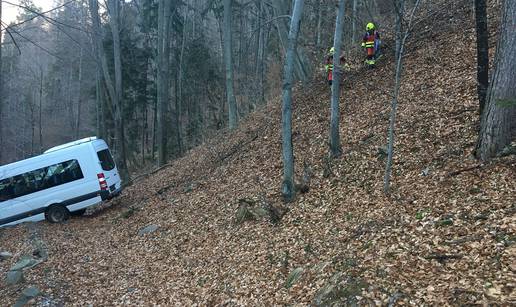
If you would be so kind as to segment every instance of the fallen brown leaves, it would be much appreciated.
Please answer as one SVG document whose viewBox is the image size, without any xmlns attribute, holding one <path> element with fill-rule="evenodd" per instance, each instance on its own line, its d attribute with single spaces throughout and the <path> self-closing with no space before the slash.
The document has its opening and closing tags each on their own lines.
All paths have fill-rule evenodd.
<svg viewBox="0 0 516 307">
<path fill-rule="evenodd" d="M 130 186 L 121 197 L 91 215 L 74 219 L 63 225 L 39 224 L 41 236 L 48 248 L 49 259 L 26 273 L 26 284 L 36 284 L 43 293 L 38 302 L 61 302 L 67 305 L 292 305 L 310 305 L 325 286 L 334 282 L 340 293 L 348 293 L 340 300 L 362 304 L 436 305 L 493 304 L 508 305 L 515 302 L 516 162 L 514 156 L 503 157 L 482 168 L 472 156 L 478 121 L 475 78 L 473 20 L 465 16 L 467 23 L 458 30 L 467 33 L 463 48 L 451 48 L 447 33 L 435 32 L 426 47 L 414 49 L 406 60 L 397 127 L 392 194 L 388 199 L 382 193 L 384 158 L 381 149 L 385 146 L 389 107 L 392 70 L 391 63 L 384 63 L 374 71 L 358 71 L 347 77 L 342 95 L 342 134 L 345 155 L 339 160 L 327 161 L 329 91 L 323 81 L 297 90 L 294 108 L 294 144 L 298 177 L 301 182 L 304 165 L 311 165 L 310 188 L 307 194 L 300 194 L 280 223 L 272 225 L 267 218 L 235 223 L 240 199 L 260 199 L 263 195 L 271 205 L 281 205 L 280 103 L 279 99 L 243 121 L 239 130 L 212 139 L 160 171 Z M 0 249 L 12 252 L 15 257 L 0 263 L 2 275 L 22 255 L 32 253 L 25 226 L 0 230 Z M 12 304 L 22 288 L 0 287 L 0 305 Z M 150 224 L 160 225 L 156 232 L 140 236 L 137 231 Z"/>
</svg>

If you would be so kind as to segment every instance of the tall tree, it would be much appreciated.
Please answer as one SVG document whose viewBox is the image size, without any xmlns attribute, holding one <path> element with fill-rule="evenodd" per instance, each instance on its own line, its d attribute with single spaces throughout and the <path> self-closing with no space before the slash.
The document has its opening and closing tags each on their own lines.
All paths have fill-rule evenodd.
<svg viewBox="0 0 516 307">
<path fill-rule="evenodd" d="M 288 46 L 286 54 L 284 69 L 283 95 L 282 110 L 282 141 L 283 153 L 284 177 L 282 187 L 282 193 L 285 200 L 290 202 L 295 197 L 294 170 L 294 160 L 292 138 L 292 97 L 293 75 L 294 64 L 297 42 L 300 26 L 304 3 L 304 0 L 295 0 L 288 37 Z"/>
<path fill-rule="evenodd" d="M 317 11 L 317 16 L 316 35 L 316 46 L 319 47 L 321 46 L 321 30 L 322 20 L 323 4 L 323 0 L 318 0 Z"/>
<path fill-rule="evenodd" d="M 394 140 L 395 132 L 394 134 L 396 119 L 396 114 L 401 83 L 401 78 L 403 66 L 403 55 L 406 41 L 410 34 L 415 13 L 419 6 L 421 0 L 417 0 L 411 12 L 408 26 L 404 28 L 402 33 L 396 33 L 396 41 L 397 50 L 396 55 L 395 80 L 391 104 L 391 111 L 389 123 L 387 151 L 388 153 L 387 161 L 385 169 L 384 182 L 384 191 L 387 195 L 390 191 L 390 186 L 394 149 Z M 397 0 L 397 4 L 399 8 L 404 7 L 405 4 L 405 0 Z M 402 31 L 402 26 L 400 24 L 396 26 L 397 31 Z M 398 23 L 402 23 L 402 17 L 403 16 L 398 16 L 397 21 Z M 401 9 L 397 11 L 397 15 L 401 15 Z"/>
<path fill-rule="evenodd" d="M 158 155 L 158 166 L 162 166 L 166 163 L 167 157 L 166 149 L 167 147 L 167 136 L 165 132 L 165 114 L 169 100 L 169 92 L 170 84 L 169 80 L 170 70 L 170 63 L 169 59 L 170 53 L 170 31 L 171 1 L 165 0 L 160 0 L 158 10 L 158 57 L 157 96 L 157 123 L 156 132 Z"/>
<path fill-rule="evenodd" d="M 291 2 L 290 0 L 274 0 L 272 4 L 274 11 L 276 28 L 277 28 L 279 40 L 285 52 L 287 52 L 289 40 L 289 30 L 287 22 L 285 17 L 288 16 Z M 308 58 L 303 48 L 298 47 L 294 55 L 293 63 L 294 67 L 294 71 L 296 78 L 303 81 L 307 81 L 312 73 L 312 69 Z"/>
<path fill-rule="evenodd" d="M 394 5 L 396 17 L 395 30 L 396 38 L 395 43 L 396 41 L 395 52 L 395 59 L 398 59 L 401 46 L 403 31 L 403 21 L 405 10 L 405 1 L 403 0 L 392 0 L 394 1 Z"/>
<path fill-rule="evenodd" d="M 83 67 L 83 49 L 82 47 L 80 48 L 79 63 L 78 81 L 77 100 L 77 106 L 75 122 L 74 129 L 75 131 L 74 136 L 75 134 L 75 139 L 79 139 L 80 133 L 80 126 L 82 99 L 81 91 L 82 89 Z"/>
<path fill-rule="evenodd" d="M 181 116 L 183 100 L 183 89 L 184 67 L 184 63 L 187 33 L 188 14 L 188 10 L 185 10 L 184 15 L 182 31 L 181 47 L 180 50 L 178 66 L 178 84 L 176 94 L 177 92 L 176 107 L 176 124 L 177 142 L 179 155 L 181 155 L 183 150 L 182 133 Z"/>
<path fill-rule="evenodd" d="M 236 128 L 237 124 L 237 110 L 236 99 L 234 93 L 233 74 L 232 51 L 232 36 L 231 32 L 232 14 L 232 0 L 224 0 L 223 5 L 224 5 L 223 40 L 224 47 L 223 48 L 224 60 L 226 79 L 226 97 L 228 105 L 229 126 L 230 130 Z"/>
<path fill-rule="evenodd" d="M 102 78 L 102 74 L 100 70 L 100 65 L 96 65 L 95 76 L 95 99 L 96 121 L 96 135 L 100 137 L 105 137 L 105 132 L 103 127 L 105 127 L 103 119 L 103 94 L 104 96 L 101 82 Z"/>
<path fill-rule="evenodd" d="M 356 44 L 356 31 L 357 15 L 357 1 L 359 0 L 352 0 L 352 19 L 351 24 L 352 22 L 351 39 L 351 43 L 350 48 Z"/>
<path fill-rule="evenodd" d="M 516 55 L 516 37 L 513 30 L 516 29 L 516 1 L 510 0 L 505 0 L 502 5 L 502 14 L 500 30 L 496 52 L 495 61 L 495 67 L 488 91 L 485 109 L 482 114 L 480 131 L 476 153 L 477 157 L 484 161 L 491 159 L 515 139 L 516 135 L 516 86 L 516 62 L 514 59 Z"/>
<path fill-rule="evenodd" d="M 487 9 L 486 0 L 475 0 L 476 33 L 477 41 L 477 89 L 479 101 L 480 114 L 482 114 L 484 109 L 487 93 L 489 82 L 489 37 L 487 19 Z"/>
<path fill-rule="evenodd" d="M 340 141 L 340 134 L 339 130 L 340 116 L 339 102 L 340 90 L 340 60 L 341 48 L 346 2 L 345 0 L 339 0 L 339 8 L 336 20 L 334 39 L 334 45 L 333 68 L 332 72 L 333 76 L 333 80 L 331 89 L 332 93 L 331 98 L 330 138 L 330 152 L 333 157 L 338 157 L 342 152 Z"/>
<path fill-rule="evenodd" d="M 114 76 L 115 74 L 115 91 L 116 99 L 114 104 L 115 116 L 115 143 L 119 158 L 118 165 L 121 170 L 123 177 L 128 178 L 128 174 L 126 161 L 125 144 L 125 135 L 123 118 L 124 108 L 122 82 L 122 69 L 121 60 L 120 37 L 120 0 L 108 0 L 108 10 L 110 17 L 110 24 L 113 42 Z"/>
<path fill-rule="evenodd" d="M 122 122 L 121 93 L 116 92 L 121 88 L 121 71 L 117 72 L 117 68 L 120 69 L 120 58 L 119 39 L 115 46 L 114 42 L 115 72 L 115 83 L 112 79 L 102 41 L 102 36 L 100 19 L 98 11 L 98 0 L 89 0 L 90 12 L 92 19 L 92 29 L 93 27 L 92 37 L 97 55 L 97 65 L 100 65 L 103 74 L 104 82 L 108 90 L 110 100 L 114 111 L 116 156 L 116 161 L 122 177 L 128 178 L 128 174 L 126 162 L 124 138 L 124 134 Z M 118 5 L 117 0 L 108 0 L 109 8 L 111 19 L 112 32 L 117 32 L 112 34 L 115 39 L 119 34 L 118 19 Z"/>
<path fill-rule="evenodd" d="M 43 69 L 40 65 L 39 70 L 39 75 L 40 73 L 39 80 L 39 116 L 38 120 L 39 124 L 39 144 L 40 148 L 39 153 L 43 153 L 43 127 L 42 123 L 43 99 L 43 81 L 44 77 L 43 73 Z"/>
<path fill-rule="evenodd" d="M 262 24 L 265 15 L 264 4 L 264 0 L 258 0 L 257 6 L 258 10 L 258 14 L 257 23 L 258 27 L 257 44 L 256 58 L 255 65 L 255 78 L 258 82 L 258 86 L 259 94 L 257 98 L 260 104 L 265 103 L 264 88 L 265 52 L 266 48 L 265 35 L 265 30 Z"/>
</svg>

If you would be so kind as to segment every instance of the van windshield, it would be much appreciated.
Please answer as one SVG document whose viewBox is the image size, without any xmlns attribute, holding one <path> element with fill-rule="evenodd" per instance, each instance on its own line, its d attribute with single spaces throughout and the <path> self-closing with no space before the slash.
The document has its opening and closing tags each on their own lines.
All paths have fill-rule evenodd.
<svg viewBox="0 0 516 307">
<path fill-rule="evenodd" d="M 98 152 L 97 153 L 98 158 L 101 164 L 102 169 L 105 171 L 110 171 L 114 169 L 115 167 L 115 163 L 108 149 L 105 149 Z"/>
</svg>

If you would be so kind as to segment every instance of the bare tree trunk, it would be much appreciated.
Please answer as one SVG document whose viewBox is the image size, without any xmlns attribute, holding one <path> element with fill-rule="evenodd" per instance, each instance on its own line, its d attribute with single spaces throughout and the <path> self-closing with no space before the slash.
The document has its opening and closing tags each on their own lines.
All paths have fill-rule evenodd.
<svg viewBox="0 0 516 307">
<path fill-rule="evenodd" d="M 257 12 L 254 14 L 256 15 L 255 24 L 250 23 L 251 27 L 249 28 L 254 28 L 258 33 L 256 36 L 255 43 L 254 64 L 254 71 L 256 77 L 258 74 L 259 66 L 258 68 L 259 63 L 259 59 L 260 39 L 260 34 L 263 30 L 263 27 L 261 26 L 263 17 L 262 12 L 262 0 L 257 0 L 255 3 Z M 254 31 L 251 29 L 246 29 L 246 31 Z"/>
<path fill-rule="evenodd" d="M 322 15 L 323 7 L 322 9 L 323 1 L 324 0 L 319 0 L 318 2 L 317 15 L 317 19 L 316 38 L 316 45 L 317 47 L 321 47 L 321 29 L 322 19 Z"/>
<path fill-rule="evenodd" d="M 96 53 L 97 57 L 97 66 L 103 77 L 111 103 L 114 104 L 117 100 L 117 96 L 115 93 L 115 87 L 114 89 L 112 78 L 110 74 L 108 65 L 102 42 L 102 35 L 100 19 L 98 12 L 98 0 L 89 0 L 89 4 L 90 12 L 92 19 L 92 29 L 93 27 L 92 39 Z"/>
<path fill-rule="evenodd" d="M 39 137 L 40 153 L 43 153 L 43 142 L 42 123 L 42 108 L 43 88 L 43 70 L 40 66 L 40 75 L 39 94 Z"/>
<path fill-rule="evenodd" d="M 101 133 L 101 125 L 102 107 L 102 103 L 101 82 L 101 76 L 100 67 L 97 63 L 96 72 L 96 81 L 95 88 L 96 110 L 96 135 L 100 137 L 103 137 L 103 133 Z"/>
<path fill-rule="evenodd" d="M 244 14 L 244 10 L 241 6 L 240 8 L 239 15 L 239 27 L 240 31 L 236 32 L 239 34 L 238 37 L 238 50 L 236 62 L 236 69 L 237 73 L 241 71 L 242 71 L 241 65 L 243 50 L 243 38 L 244 36 L 242 32 L 244 31 L 244 21 L 245 17 Z"/>
<path fill-rule="evenodd" d="M 195 39 L 196 37 L 196 19 L 197 5 L 195 0 L 192 0 L 192 8 L 193 6 L 192 13 L 192 39 Z"/>
<path fill-rule="evenodd" d="M 119 23 L 120 19 L 119 8 L 120 3 L 119 0 L 108 0 L 109 7 L 110 23 L 113 41 L 113 54 L 114 60 L 115 82 L 115 87 L 116 103 L 114 104 L 115 122 L 115 141 L 118 152 L 118 167 L 120 168 L 121 176 L 125 179 L 129 177 L 126 160 L 125 143 L 125 134 L 123 120 L 123 105 L 122 78 L 120 44 L 120 28 Z"/>
<path fill-rule="evenodd" d="M 482 116 L 486 100 L 487 92 L 489 84 L 489 37 L 487 19 L 487 9 L 486 0 L 475 0 L 476 29 L 477 45 L 477 90 L 479 101 L 480 116 Z"/>
<path fill-rule="evenodd" d="M 275 22 L 281 44 L 285 52 L 287 52 L 288 38 L 288 28 L 287 23 L 284 18 L 278 18 L 278 17 L 287 15 L 289 12 L 289 0 L 276 0 L 272 2 L 272 4 L 274 10 L 274 14 L 276 18 Z M 296 78 L 303 81 L 307 81 L 310 76 L 312 72 L 310 62 L 303 49 L 299 47 L 295 50 L 294 59 L 294 71 Z"/>
<path fill-rule="evenodd" d="M 146 133 L 148 128 L 147 123 L 147 105 L 143 105 L 142 108 L 142 118 L 141 129 L 142 127 L 141 136 L 141 150 L 140 148 L 141 156 L 141 165 L 144 166 L 145 164 L 145 158 L 146 138 Z"/>
<path fill-rule="evenodd" d="M 339 98 L 340 94 L 340 62 L 341 46 L 345 12 L 346 0 L 339 0 L 339 10 L 337 15 L 334 38 L 334 49 L 333 66 L 334 68 L 332 72 L 333 76 L 333 80 L 331 89 L 332 93 L 331 98 L 331 109 L 330 132 L 330 150 L 332 157 L 336 158 L 341 155 L 342 151 L 340 141 L 339 123 L 340 121 Z"/>
<path fill-rule="evenodd" d="M 73 91 L 73 67 L 74 66 L 70 65 L 68 71 L 67 83 L 66 102 L 66 108 L 68 113 L 72 115 L 73 116 L 67 116 L 66 119 L 69 124 L 70 131 L 73 131 L 74 126 L 73 107 L 72 93 Z M 73 134 L 69 134 L 69 138 L 73 138 Z"/>
<path fill-rule="evenodd" d="M 157 108 L 158 108 L 157 104 L 157 100 L 156 99 L 153 110 L 153 120 L 152 139 L 152 149 L 151 156 L 154 160 L 156 154 L 157 142 Z"/>
<path fill-rule="evenodd" d="M 262 6 L 262 0 L 258 0 L 256 3 L 256 8 L 257 10 L 255 23 L 256 24 L 252 26 L 257 29 L 258 33 L 257 33 L 255 42 L 256 42 L 255 46 L 254 61 L 254 84 L 257 84 L 256 80 L 258 80 L 260 65 L 259 61 L 260 61 L 261 34 L 264 31 L 261 25 L 263 17 Z M 257 90 L 257 86 L 253 86 L 252 88 L 250 87 L 250 91 Z M 258 98 L 254 98 L 255 103 Z"/>
<path fill-rule="evenodd" d="M 179 155 L 182 155 L 183 150 L 182 139 L 182 128 L 181 119 L 183 99 L 183 77 L 184 71 L 183 71 L 185 47 L 186 43 L 186 36 L 187 32 L 186 29 L 186 25 L 188 21 L 188 11 L 185 12 L 183 23 L 183 29 L 181 47 L 179 62 L 178 84 L 177 88 L 178 96 L 176 100 L 177 124 L 178 147 Z"/>
<path fill-rule="evenodd" d="M 395 59 L 398 59 L 401 46 L 402 37 L 403 35 L 403 22 L 405 7 L 405 0 L 399 0 L 395 2 L 396 23 L 396 27 L 395 31 L 396 35 L 396 42 Z"/>
<path fill-rule="evenodd" d="M 157 75 L 156 82 L 157 92 L 155 114 L 155 125 L 154 129 L 155 133 L 155 148 L 157 151 L 157 163 L 159 167 L 164 164 L 165 148 L 165 133 L 164 129 L 165 113 L 165 102 L 163 99 L 163 75 L 162 71 L 164 64 L 164 13 L 164 9 L 166 0 L 159 0 L 158 5 L 157 41 Z"/>
<path fill-rule="evenodd" d="M 350 48 L 352 48 L 356 43 L 356 23 L 358 18 L 357 17 L 357 1 L 359 0 L 353 0 L 352 7 L 352 28 L 351 41 Z"/>
<path fill-rule="evenodd" d="M 265 31 L 262 25 L 262 20 L 265 20 L 265 14 L 263 0 L 259 0 L 259 7 L 258 22 L 257 22 L 259 29 L 258 38 L 257 55 L 255 71 L 255 79 L 259 81 L 258 89 L 259 93 L 258 100 L 259 104 L 263 104 L 265 102 L 264 87 L 264 82 L 263 75 L 264 71 L 265 45 Z"/>
<path fill-rule="evenodd" d="M 282 111 L 282 137 L 284 173 L 284 177 L 282 187 L 282 193 L 285 200 L 290 201 L 294 199 L 296 193 L 294 183 L 294 160 L 292 138 L 292 97 L 293 75 L 294 63 L 297 41 L 304 4 L 304 0 L 295 0 L 288 38 L 288 45 L 285 62 L 284 71 L 283 96 Z"/>
<path fill-rule="evenodd" d="M 148 98 L 150 95 L 150 85 L 149 78 L 153 78 L 151 71 L 151 56 L 146 59 L 145 73 L 146 77 L 145 92 L 145 104 L 142 105 L 142 123 L 141 156 L 142 160 L 141 161 L 143 167 L 145 164 L 146 151 L 148 144 L 148 128 L 149 130 L 148 115 L 149 100 Z M 148 36 L 145 40 L 145 48 L 150 48 Z"/>
<path fill-rule="evenodd" d="M 262 28 L 260 32 L 260 49 L 259 66 L 260 64 L 259 71 L 259 78 L 260 104 L 266 104 L 265 91 L 265 82 L 264 77 L 266 69 L 267 49 L 268 36 L 266 34 L 265 29 Z M 263 18 L 267 17 L 263 1 L 261 3 L 261 9 Z"/>
<path fill-rule="evenodd" d="M 163 72 L 163 86 L 162 88 L 163 92 L 162 96 L 165 104 L 165 112 L 170 106 L 170 101 L 171 97 L 170 92 L 171 91 L 170 76 L 171 76 L 170 69 L 171 29 L 172 18 L 171 17 L 171 5 L 172 1 L 165 1 L 164 14 L 164 35 L 163 50 L 164 60 L 163 65 L 164 63 L 162 74 Z M 167 133 L 164 133 L 165 143 L 165 149 L 164 164 L 168 159 L 168 137 Z"/>
<path fill-rule="evenodd" d="M 175 103 L 175 122 L 177 154 L 177 156 L 181 156 L 182 154 L 182 142 L 181 121 L 181 102 L 177 96 L 179 79 L 178 81 L 179 74 L 176 74 L 175 77 L 176 96 Z"/>
<path fill-rule="evenodd" d="M 93 31 L 92 36 L 94 42 L 94 46 L 97 54 L 97 60 L 101 66 L 105 84 L 114 110 L 115 132 L 115 141 L 117 152 L 116 156 L 117 164 L 122 178 L 128 178 L 129 175 L 127 169 L 125 153 L 124 149 L 125 145 L 123 140 L 124 136 L 122 119 L 121 92 L 117 92 L 116 89 L 121 91 L 121 80 L 120 47 L 118 20 L 118 5 L 117 0 L 109 0 L 110 12 L 112 24 L 113 39 L 117 38 L 116 43 L 114 40 L 115 72 L 115 76 L 116 90 L 112 80 L 103 47 L 100 19 L 98 12 L 98 0 L 89 0 L 90 10 L 92 21 Z"/>
<path fill-rule="evenodd" d="M 159 4 L 158 25 L 158 76 L 157 80 L 158 84 L 157 101 L 157 129 L 156 131 L 158 155 L 158 166 L 161 166 L 165 164 L 167 160 L 167 137 L 165 127 L 165 115 L 169 99 L 169 90 L 170 86 L 169 81 L 169 71 L 170 37 L 170 27 L 171 1 L 164 0 L 160 0 Z"/>
<path fill-rule="evenodd" d="M 238 119 L 237 116 L 237 112 L 236 100 L 234 94 L 233 76 L 232 53 L 231 21 L 232 19 L 232 0 L 224 0 L 224 26 L 223 31 L 224 39 L 223 37 L 224 45 L 224 56 L 226 79 L 226 93 L 228 106 L 229 124 L 229 128 L 232 129 L 236 128 Z"/>
<path fill-rule="evenodd" d="M 34 101 L 35 99 L 35 93 L 31 90 L 29 105 L 30 111 L 30 115 L 31 135 L 30 156 L 34 156 L 35 152 L 35 133 L 36 125 L 35 112 L 35 108 L 36 102 Z"/>
<path fill-rule="evenodd" d="M 394 142 L 396 115 L 398 100 L 403 64 L 403 54 L 406 40 L 410 33 L 414 15 L 419 5 L 421 0 L 417 0 L 413 8 L 410 16 L 409 23 L 403 34 L 399 33 L 396 35 L 399 40 L 399 49 L 397 53 L 395 76 L 394 92 L 392 97 L 391 106 L 391 111 L 389 124 L 388 141 L 388 154 L 384 178 L 384 193 L 388 194 L 390 191 L 390 184 L 394 150 Z M 399 7 L 404 6 L 404 0 L 398 0 Z M 398 18 L 398 22 L 401 23 L 402 18 Z M 401 24 L 396 28 L 401 30 Z"/>
<path fill-rule="evenodd" d="M 516 138 L 516 86 L 516 61 L 513 59 L 516 54 L 516 37 L 513 30 L 516 29 L 516 2 L 511 0 L 505 0 L 503 4 L 500 34 L 496 51 L 495 66 L 494 72 L 490 84 L 487 97 L 485 109 L 482 115 L 480 131 L 477 147 L 476 154 L 479 159 L 486 161 L 494 157 Z"/>
<path fill-rule="evenodd" d="M 80 48 L 79 65 L 78 88 L 77 95 L 77 109 L 75 123 L 75 139 L 78 139 L 80 134 L 80 123 L 82 98 L 81 93 L 82 89 L 82 85 L 83 69 L 82 65 L 83 61 L 83 49 L 82 47 Z"/>
<path fill-rule="evenodd" d="M 145 117 L 144 136 L 144 142 L 145 146 L 144 147 L 146 155 L 150 152 L 149 147 L 149 132 L 150 128 L 149 119 L 149 109 L 147 105 L 145 108 Z"/>
</svg>

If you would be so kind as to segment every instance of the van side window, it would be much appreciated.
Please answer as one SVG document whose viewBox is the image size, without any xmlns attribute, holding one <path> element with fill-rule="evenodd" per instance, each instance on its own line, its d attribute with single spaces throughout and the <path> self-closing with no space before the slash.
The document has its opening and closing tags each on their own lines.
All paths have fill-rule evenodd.
<svg viewBox="0 0 516 307">
<path fill-rule="evenodd" d="M 14 194 L 14 185 L 13 178 L 8 178 L 6 179 L 0 180 L 0 202 L 5 201 L 11 199 L 13 194 Z"/>
<path fill-rule="evenodd" d="M 105 171 L 110 171 L 114 169 L 115 167 L 115 163 L 108 149 L 105 149 L 98 152 L 97 151 L 97 155 L 101 164 L 102 169 Z"/>
<path fill-rule="evenodd" d="M 76 160 L 71 160 L 48 166 L 8 178 L 0 180 L 0 202 L 5 201 L 33 193 L 57 186 L 84 178 L 83 174 L 78 161 Z"/>
</svg>

